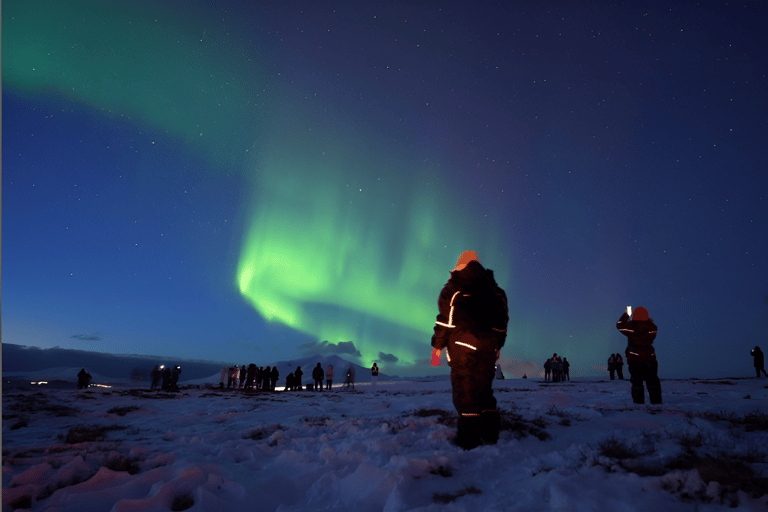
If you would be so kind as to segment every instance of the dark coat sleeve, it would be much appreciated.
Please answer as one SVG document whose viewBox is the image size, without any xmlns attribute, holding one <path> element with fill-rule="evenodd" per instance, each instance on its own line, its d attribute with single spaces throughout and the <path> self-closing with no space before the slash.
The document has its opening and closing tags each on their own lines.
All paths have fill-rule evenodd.
<svg viewBox="0 0 768 512">
<path fill-rule="evenodd" d="M 505 293 L 501 288 L 497 288 L 498 313 L 498 317 L 496 320 L 496 325 L 494 325 L 493 330 L 496 334 L 497 342 L 497 349 L 500 349 L 504 346 L 507 334 L 507 328 L 509 319 L 507 297 Z"/>
<path fill-rule="evenodd" d="M 443 288 L 438 299 L 438 308 L 439 312 L 437 316 L 431 343 L 432 347 L 439 349 L 445 349 L 448 345 L 451 333 L 456 327 L 453 322 L 453 302 L 459 291 L 449 282 Z"/>
</svg>

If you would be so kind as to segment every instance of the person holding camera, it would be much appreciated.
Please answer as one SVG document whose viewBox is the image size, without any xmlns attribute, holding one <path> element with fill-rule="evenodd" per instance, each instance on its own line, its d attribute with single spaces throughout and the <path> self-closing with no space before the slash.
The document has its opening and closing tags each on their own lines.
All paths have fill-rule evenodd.
<svg viewBox="0 0 768 512">
<path fill-rule="evenodd" d="M 653 344 L 655 338 L 657 334 L 657 328 L 646 309 L 642 307 L 636 308 L 630 321 L 631 307 L 628 307 L 616 324 L 618 330 L 628 338 L 628 344 L 625 353 L 630 374 L 631 394 L 634 404 L 644 404 L 644 382 L 647 388 L 651 404 L 662 404 L 662 398 L 660 381 L 658 377 L 658 364 Z"/>
</svg>

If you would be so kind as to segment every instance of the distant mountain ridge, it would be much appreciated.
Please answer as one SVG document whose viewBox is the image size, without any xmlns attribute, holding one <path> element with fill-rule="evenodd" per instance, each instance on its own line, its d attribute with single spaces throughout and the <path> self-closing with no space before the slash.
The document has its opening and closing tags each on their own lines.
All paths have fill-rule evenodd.
<svg viewBox="0 0 768 512">
<path fill-rule="evenodd" d="M 48 370 L 55 370 L 56 378 L 62 378 L 62 369 L 75 368 L 70 381 L 77 381 L 76 372 L 80 368 L 86 368 L 89 372 L 111 378 L 128 381 L 149 382 L 149 374 L 154 366 L 160 364 L 181 366 L 182 372 L 180 382 L 198 380 L 205 380 L 217 383 L 222 367 L 229 368 L 233 363 L 178 359 L 167 357 L 144 355 L 120 355 L 55 347 L 49 349 L 2 343 L 2 372 L 4 376 L 8 374 L 35 374 L 40 378 Z M 288 374 L 300 366 L 304 375 L 302 380 L 303 384 L 312 383 L 312 371 L 319 361 L 324 372 L 330 363 L 334 366 L 334 386 L 343 383 L 349 365 L 355 367 L 355 382 L 371 382 L 370 369 L 345 360 L 336 355 L 324 356 L 316 355 L 295 360 L 277 361 L 268 366 L 277 366 L 280 375 L 278 385 L 283 385 Z M 390 380 L 398 378 L 380 373 L 379 380 Z"/>
</svg>

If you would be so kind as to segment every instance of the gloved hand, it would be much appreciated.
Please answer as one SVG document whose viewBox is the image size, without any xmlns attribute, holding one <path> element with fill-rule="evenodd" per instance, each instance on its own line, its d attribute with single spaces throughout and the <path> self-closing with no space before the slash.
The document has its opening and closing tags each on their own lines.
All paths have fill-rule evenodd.
<svg viewBox="0 0 768 512">
<path fill-rule="evenodd" d="M 432 366 L 439 366 L 440 364 L 441 353 L 442 351 L 441 349 L 433 348 L 431 358 L 431 362 Z"/>
</svg>

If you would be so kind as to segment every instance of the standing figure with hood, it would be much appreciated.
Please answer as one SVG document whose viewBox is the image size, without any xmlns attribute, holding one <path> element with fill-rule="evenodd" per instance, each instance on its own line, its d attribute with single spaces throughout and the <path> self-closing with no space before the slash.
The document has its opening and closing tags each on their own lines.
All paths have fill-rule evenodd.
<svg viewBox="0 0 768 512">
<path fill-rule="evenodd" d="M 159 365 L 156 365 L 151 372 L 151 390 L 156 390 L 159 386 L 161 378 L 161 369 Z"/>
<path fill-rule="evenodd" d="M 631 394 L 634 404 L 644 404 L 644 382 L 648 390 L 649 399 L 651 404 L 662 404 L 662 398 L 660 381 L 658 377 L 658 364 L 653 344 L 655 338 L 657 334 L 657 328 L 644 307 L 639 307 L 634 310 L 631 321 L 629 320 L 631 308 L 627 308 L 616 324 L 618 330 L 628 338 L 628 344 L 625 353 L 630 374 Z"/>
<path fill-rule="evenodd" d="M 325 372 L 326 382 L 326 388 L 327 390 L 331 390 L 333 379 L 334 373 L 334 369 L 332 364 L 329 364 Z"/>
<path fill-rule="evenodd" d="M 78 389 L 85 389 L 89 387 L 90 382 L 92 378 L 91 374 L 83 368 L 77 373 L 78 381 Z"/>
<path fill-rule="evenodd" d="M 620 354 L 621 353 L 616 353 L 614 363 L 618 379 L 620 380 L 624 380 L 623 369 L 623 360 Z"/>
<path fill-rule="evenodd" d="M 506 339 L 508 318 L 507 294 L 497 285 L 492 270 L 483 268 L 475 251 L 466 251 L 461 254 L 449 279 L 439 295 L 438 304 L 439 309 L 432 339 L 432 365 L 439 366 L 441 353 L 445 348 L 448 363 L 451 368 L 450 376 L 454 405 L 459 415 L 457 436 L 454 443 L 467 450 L 472 449 L 483 443 L 494 444 L 499 440 L 500 415 L 496 408 L 497 403 L 492 390 L 496 362 Z"/>
<path fill-rule="evenodd" d="M 323 391 L 323 386 L 324 372 L 320 362 L 318 362 L 316 366 L 313 370 L 312 374 L 314 382 L 314 391 Z"/>
</svg>

